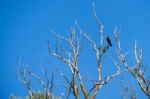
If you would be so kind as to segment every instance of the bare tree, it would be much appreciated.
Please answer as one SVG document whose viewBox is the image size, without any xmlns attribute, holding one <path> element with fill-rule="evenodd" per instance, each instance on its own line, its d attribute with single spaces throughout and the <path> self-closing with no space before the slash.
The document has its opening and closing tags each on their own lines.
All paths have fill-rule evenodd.
<svg viewBox="0 0 150 99">
<path fill-rule="evenodd" d="M 50 80 L 49 78 L 48 72 L 47 70 L 44 66 L 40 66 L 42 71 L 43 71 L 44 75 L 44 79 L 46 80 L 44 80 L 38 75 L 32 71 L 30 69 L 28 65 L 23 63 L 22 61 L 19 61 L 17 65 L 17 77 L 20 82 L 24 84 L 26 88 L 28 93 L 29 99 L 42 99 L 40 98 L 45 99 L 61 99 L 58 97 L 59 98 L 55 97 L 54 97 L 53 93 L 54 87 L 54 75 L 53 72 Z M 32 79 L 34 78 L 39 82 L 42 87 L 43 89 L 44 87 L 44 94 L 43 92 L 39 93 L 33 90 L 32 87 Z"/>
<path fill-rule="evenodd" d="M 117 30 L 114 32 L 116 41 L 118 46 L 117 51 L 118 51 L 117 55 L 118 53 L 118 58 L 120 61 L 125 67 L 129 72 L 136 80 L 138 83 L 141 89 L 148 98 L 150 99 L 150 85 L 149 87 L 150 83 L 150 80 L 147 80 L 144 75 L 145 71 L 145 68 L 142 61 L 142 55 L 143 57 L 142 52 L 142 48 L 138 49 L 137 48 L 137 43 L 135 40 L 134 51 L 133 49 L 135 63 L 134 66 L 130 66 L 127 62 L 126 55 L 121 46 L 121 44 L 120 39 L 118 34 L 118 30 Z M 136 51 L 139 50 L 138 52 Z"/>
<path fill-rule="evenodd" d="M 150 84 L 150 80 L 146 80 L 144 76 L 144 72 L 145 70 L 143 66 L 142 59 L 142 49 L 139 49 L 139 51 L 137 54 L 137 44 L 135 41 L 134 52 L 135 66 L 130 66 L 127 62 L 126 58 L 126 54 L 124 50 L 122 49 L 120 39 L 118 34 L 118 30 L 117 28 L 114 32 L 114 37 L 117 44 L 116 52 L 111 51 L 118 57 L 118 59 L 114 58 L 113 55 L 108 54 L 108 50 L 112 50 L 113 45 L 110 37 L 105 35 L 104 32 L 104 26 L 101 20 L 97 17 L 94 2 L 93 4 L 93 16 L 99 27 L 99 34 L 98 43 L 91 38 L 88 34 L 89 33 L 85 33 L 77 22 L 70 28 L 70 35 L 68 36 L 63 36 L 56 33 L 53 30 L 51 31 L 57 42 L 55 48 L 53 49 L 49 40 L 48 43 L 48 50 L 49 54 L 57 58 L 66 64 L 68 69 L 70 70 L 71 76 L 70 78 L 62 71 L 58 68 L 56 70 L 67 83 L 67 87 L 68 93 L 63 97 L 67 99 L 68 99 L 70 94 L 74 94 L 73 95 L 76 99 L 80 99 L 81 95 L 83 95 L 85 99 L 95 99 L 95 98 L 98 94 L 99 90 L 106 85 L 110 81 L 117 76 L 119 76 L 122 72 L 127 71 L 135 78 L 141 88 L 141 89 L 145 94 L 147 96 L 150 98 L 150 90 L 149 86 Z M 23 64 L 23 68 L 17 67 L 18 79 L 21 82 L 26 86 L 30 99 L 34 96 L 35 96 L 31 86 L 31 77 L 33 77 L 43 86 L 45 94 L 44 95 L 45 99 L 50 99 L 48 98 L 54 95 L 52 95 L 54 83 L 54 76 L 52 73 L 52 77 L 50 81 L 48 78 L 47 69 L 46 69 L 42 66 L 41 70 L 43 71 L 46 80 L 45 81 L 41 79 L 38 75 L 32 72 L 28 67 L 28 66 Z M 87 41 L 90 46 L 91 44 L 90 50 L 91 48 L 94 53 L 97 64 L 97 69 L 96 67 L 97 73 L 97 77 L 96 77 L 89 82 L 93 84 L 89 90 L 83 80 L 85 76 L 84 76 L 80 70 L 79 65 L 79 56 L 81 53 L 81 43 L 83 39 Z M 116 69 L 115 69 L 113 74 L 106 74 L 109 76 L 104 77 L 102 74 L 103 69 L 102 69 L 104 61 L 102 60 L 105 55 L 106 55 L 109 60 L 111 60 L 112 64 Z M 128 94 L 131 96 L 131 99 L 136 99 L 136 95 L 135 88 L 131 90 L 135 92 L 133 95 Z M 21 65 L 20 61 L 19 63 L 19 67 Z M 125 90 L 128 91 L 132 89 L 130 89 Z M 126 99 L 126 96 L 122 98 Z"/>
<path fill-rule="evenodd" d="M 57 45 L 55 50 L 53 50 L 51 45 L 49 40 L 48 43 L 48 49 L 50 54 L 62 61 L 68 66 L 72 75 L 71 80 L 69 80 L 65 74 L 58 69 L 58 70 L 61 75 L 65 80 L 68 84 L 69 88 L 68 91 L 69 91 L 67 96 L 66 96 L 68 99 L 69 94 L 72 93 L 76 99 L 79 99 L 80 95 L 79 90 L 81 90 L 81 92 L 83 95 L 85 99 L 95 99 L 96 96 L 101 88 L 105 85 L 113 78 L 119 75 L 126 70 L 124 69 L 122 69 L 120 63 L 121 65 L 120 61 L 118 64 L 112 57 L 108 59 L 110 59 L 115 67 L 116 67 L 117 71 L 115 71 L 115 73 L 108 76 L 103 79 L 102 76 L 102 68 L 103 64 L 102 59 L 105 54 L 106 54 L 108 49 L 111 49 L 111 45 L 112 46 L 110 38 L 105 39 L 104 36 L 103 32 L 104 26 L 102 23 L 102 21 L 98 19 L 98 16 L 97 18 L 94 2 L 93 5 L 93 12 L 94 18 L 98 24 L 99 28 L 99 35 L 100 39 L 99 44 L 95 44 L 97 43 L 85 33 L 83 31 L 80 27 L 76 21 L 74 25 L 70 30 L 70 36 L 68 37 L 62 36 L 58 34 L 53 31 L 51 31 L 57 41 L 58 42 L 65 42 L 64 44 L 60 44 L 58 43 Z M 93 46 L 90 48 L 94 51 L 97 62 L 97 78 L 95 78 L 94 85 L 90 88 L 92 89 L 88 90 L 83 82 L 83 78 L 81 71 L 80 73 L 79 63 L 78 65 L 79 61 L 78 58 L 81 53 L 80 50 L 80 44 L 82 40 L 82 38 L 86 39 L 91 46 Z M 105 45 L 104 40 L 108 41 L 107 42 Z M 79 85 L 78 83 L 79 81 Z"/>
</svg>

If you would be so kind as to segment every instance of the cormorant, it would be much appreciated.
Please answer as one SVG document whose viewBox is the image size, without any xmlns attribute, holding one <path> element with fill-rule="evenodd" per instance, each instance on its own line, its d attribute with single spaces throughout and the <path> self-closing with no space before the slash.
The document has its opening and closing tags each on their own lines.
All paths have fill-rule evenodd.
<svg viewBox="0 0 150 99">
<path fill-rule="evenodd" d="M 110 46 L 112 46 L 111 40 L 109 36 L 107 34 L 106 38 L 107 42 L 109 45 Z"/>
</svg>

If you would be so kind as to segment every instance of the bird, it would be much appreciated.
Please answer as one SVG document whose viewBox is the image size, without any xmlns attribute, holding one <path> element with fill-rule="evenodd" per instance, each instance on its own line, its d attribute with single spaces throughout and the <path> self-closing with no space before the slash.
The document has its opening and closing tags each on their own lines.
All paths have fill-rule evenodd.
<svg viewBox="0 0 150 99">
<path fill-rule="evenodd" d="M 106 37 L 107 43 L 110 44 L 108 45 L 112 47 L 112 45 L 110 37 L 107 35 Z"/>
</svg>

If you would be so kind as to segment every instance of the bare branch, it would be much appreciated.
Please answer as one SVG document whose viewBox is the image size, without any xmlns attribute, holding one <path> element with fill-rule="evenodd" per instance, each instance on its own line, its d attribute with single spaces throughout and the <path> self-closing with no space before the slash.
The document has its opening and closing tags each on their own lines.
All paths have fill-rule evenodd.
<svg viewBox="0 0 150 99">
<path fill-rule="evenodd" d="M 17 77 L 20 82 L 24 84 L 27 89 L 30 99 L 31 98 L 33 94 L 31 86 L 31 82 L 30 77 L 31 73 L 28 67 L 28 66 L 23 63 L 22 62 L 20 59 L 17 65 Z"/>
<path fill-rule="evenodd" d="M 135 66 L 133 66 L 133 69 L 127 64 L 125 60 L 125 56 L 124 52 L 123 52 L 120 44 L 120 40 L 118 39 L 119 37 L 116 31 L 115 34 L 116 41 L 118 45 L 118 53 L 119 51 L 118 56 L 120 57 L 118 57 L 120 60 L 124 65 L 127 69 L 132 75 L 136 80 L 141 88 L 142 90 L 145 94 L 146 95 L 150 98 L 150 95 L 149 90 L 145 89 L 147 88 L 147 82 L 144 76 L 143 77 L 142 68 L 142 49 L 139 50 L 139 56 L 137 53 L 137 44 L 135 40 L 134 51 Z"/>
<path fill-rule="evenodd" d="M 100 47 L 102 46 L 103 42 L 103 32 L 104 24 L 103 26 L 101 19 L 100 21 L 96 14 L 96 10 L 94 0 L 93 2 L 93 6 L 92 4 L 93 8 L 93 12 L 94 18 L 98 24 L 100 28 Z M 99 49 L 100 49 L 101 48 L 99 48 Z"/>
<path fill-rule="evenodd" d="M 31 75 L 37 79 L 41 84 L 43 87 L 44 89 L 46 85 L 43 81 L 44 80 L 40 80 L 42 79 L 37 75 L 35 73 L 31 73 Z"/>
<path fill-rule="evenodd" d="M 139 64 L 140 63 L 139 59 L 137 55 L 137 43 L 135 39 L 134 53 L 135 59 L 137 64 L 138 63 Z"/>
<path fill-rule="evenodd" d="M 96 44 L 87 34 L 83 32 L 79 25 L 77 23 L 77 26 L 79 29 L 81 35 L 83 35 L 83 37 L 84 37 L 90 42 L 93 47 L 94 51 L 97 52 L 97 48 Z"/>
<path fill-rule="evenodd" d="M 51 79 L 50 84 L 51 82 L 50 93 L 53 93 L 54 83 L 54 74 L 52 73 Z"/>
<path fill-rule="evenodd" d="M 70 82 L 66 76 L 63 74 L 65 73 L 63 73 L 59 70 L 56 68 L 56 70 L 65 80 L 69 85 L 70 83 Z"/>
<path fill-rule="evenodd" d="M 96 21 L 99 25 L 99 26 L 103 28 L 103 25 L 101 19 L 100 21 L 96 14 L 95 2 L 94 4 L 94 1 L 92 5 L 93 9 L 93 14 Z"/>
<path fill-rule="evenodd" d="M 109 81 L 115 77 L 120 75 L 121 73 L 127 71 L 125 69 L 123 70 L 118 70 L 116 73 L 106 77 L 106 79 L 101 83 L 102 85 L 108 83 L 108 81 Z"/>
</svg>

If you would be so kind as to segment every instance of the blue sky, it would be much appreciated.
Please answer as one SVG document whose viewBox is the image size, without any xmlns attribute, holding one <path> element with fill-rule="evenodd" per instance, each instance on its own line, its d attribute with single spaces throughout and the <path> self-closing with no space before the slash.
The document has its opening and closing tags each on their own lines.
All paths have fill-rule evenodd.
<svg viewBox="0 0 150 99">
<path fill-rule="evenodd" d="M 24 87 L 21 83 L 17 81 L 15 71 L 15 65 L 18 59 L 20 58 L 26 63 L 30 65 L 33 70 L 38 71 L 38 66 L 46 61 L 46 57 L 48 56 L 47 51 L 47 44 L 46 40 L 51 39 L 50 30 L 51 28 L 59 33 L 63 34 L 68 28 L 74 24 L 76 19 L 84 31 L 91 33 L 93 32 L 98 33 L 98 27 L 95 22 L 92 15 L 92 0 L 0 0 L 0 89 L 0 98 L 6 99 L 13 93 L 19 96 L 23 96 L 27 94 Z M 135 38 L 138 42 L 139 46 L 143 48 L 143 52 L 144 56 L 143 55 L 145 66 L 150 69 L 150 67 L 148 66 L 150 54 L 149 53 L 150 47 L 148 43 L 150 42 L 150 5 L 150 0 L 95 0 L 96 9 L 97 11 L 97 15 L 102 19 L 104 26 L 104 32 L 112 37 L 113 37 L 113 31 L 116 26 L 120 26 L 121 30 L 120 35 L 124 49 L 128 52 L 129 57 L 133 55 L 133 47 Z M 98 97 L 102 97 L 103 99 L 107 99 L 110 97 L 114 99 L 118 99 L 121 97 L 119 96 L 120 88 L 117 86 L 118 82 L 114 80 L 113 82 L 104 87 Z M 147 99 L 141 91 L 137 85 L 138 99 Z M 133 62 L 130 59 L 129 62 Z M 82 66 L 81 69 L 85 69 Z M 147 74 L 149 71 L 147 68 Z M 115 90 L 115 88 L 116 92 L 111 92 Z M 148 78 L 150 75 L 147 75 Z"/>
</svg>

